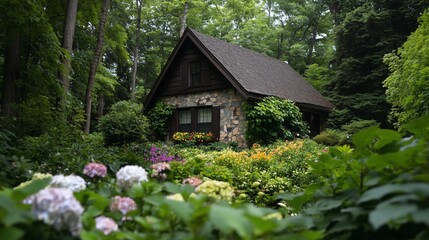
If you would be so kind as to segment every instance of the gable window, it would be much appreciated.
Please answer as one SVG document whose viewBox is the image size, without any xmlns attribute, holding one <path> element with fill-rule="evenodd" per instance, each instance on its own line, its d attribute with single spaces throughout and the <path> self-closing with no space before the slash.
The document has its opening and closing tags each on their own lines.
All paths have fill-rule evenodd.
<svg viewBox="0 0 429 240">
<path fill-rule="evenodd" d="M 199 61 L 195 61 L 197 62 L 190 62 L 188 65 L 188 78 L 189 86 L 192 86 L 199 85 L 202 83 L 201 70 L 201 62 Z"/>
</svg>

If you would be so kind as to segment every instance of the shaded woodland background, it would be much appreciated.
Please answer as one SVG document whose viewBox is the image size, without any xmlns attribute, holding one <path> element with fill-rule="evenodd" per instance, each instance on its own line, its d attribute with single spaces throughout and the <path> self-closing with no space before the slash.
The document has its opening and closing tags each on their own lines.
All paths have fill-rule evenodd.
<svg viewBox="0 0 429 240">
<path fill-rule="evenodd" d="M 288 62 L 331 101 L 337 106 L 330 118 L 329 127 L 338 128 L 355 120 L 375 120 L 384 127 L 392 127 L 401 120 L 392 111 L 392 101 L 386 101 L 386 88 L 382 85 L 399 59 L 396 51 L 419 26 L 418 19 L 429 5 L 426 0 L 234 0 L 194 0 L 186 2 L 182 0 L 99 0 L 71 0 L 65 1 L 47 0 L 25 1 L 3 0 L 0 4 L 0 48 L 1 126 L 19 136 L 37 136 L 53 128 L 68 128 L 83 129 L 87 132 L 93 131 L 98 120 L 115 103 L 122 100 L 132 100 L 142 103 L 145 97 L 179 38 L 185 25 L 207 34 Z"/>
</svg>

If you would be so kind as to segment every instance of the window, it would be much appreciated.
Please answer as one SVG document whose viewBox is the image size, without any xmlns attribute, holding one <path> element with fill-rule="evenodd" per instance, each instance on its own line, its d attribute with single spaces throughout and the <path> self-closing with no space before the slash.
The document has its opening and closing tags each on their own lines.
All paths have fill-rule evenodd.
<svg viewBox="0 0 429 240">
<path fill-rule="evenodd" d="M 199 85 L 202 83 L 201 72 L 201 64 L 198 60 L 198 62 L 192 62 L 188 64 L 188 76 L 189 86 Z"/>
<path fill-rule="evenodd" d="M 199 107 L 181 108 L 176 110 L 173 117 L 169 125 L 170 138 L 176 132 L 204 132 L 208 133 L 211 132 L 215 138 L 219 138 L 220 130 L 220 106 L 205 106 L 203 107 Z"/>
<path fill-rule="evenodd" d="M 181 132 L 190 132 L 192 129 L 191 114 L 191 110 L 189 109 L 185 110 L 180 110 L 179 113 L 179 119 L 178 130 Z"/>
<path fill-rule="evenodd" d="M 212 109 L 210 108 L 199 108 L 201 109 L 197 109 L 197 118 L 196 131 L 199 132 L 207 132 L 205 133 L 211 132 L 212 114 Z"/>
</svg>

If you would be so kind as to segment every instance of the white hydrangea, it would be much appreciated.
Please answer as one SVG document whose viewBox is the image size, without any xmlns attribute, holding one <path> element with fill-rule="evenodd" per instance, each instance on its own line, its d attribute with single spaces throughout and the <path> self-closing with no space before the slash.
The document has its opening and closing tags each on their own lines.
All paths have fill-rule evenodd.
<svg viewBox="0 0 429 240">
<path fill-rule="evenodd" d="M 86 183 L 85 181 L 82 177 L 74 175 L 65 176 L 63 175 L 56 175 L 54 176 L 53 176 L 50 184 L 49 187 L 65 188 L 69 189 L 74 192 L 76 192 L 87 189 L 86 188 Z"/>
<path fill-rule="evenodd" d="M 70 189 L 60 188 L 48 188 L 42 190 L 35 194 L 25 199 L 23 203 L 32 205 L 32 211 L 38 220 L 40 220 L 49 225 L 53 225 L 58 230 L 65 228 L 69 230 L 73 236 L 78 236 L 82 228 L 81 221 L 81 215 L 84 210 L 80 203 L 75 198 L 72 191 Z"/>
<path fill-rule="evenodd" d="M 196 188 L 196 192 L 205 194 L 216 199 L 223 200 L 230 202 L 231 202 L 233 197 L 234 197 L 234 190 L 230 185 L 229 183 L 220 181 L 213 180 L 209 180 L 204 182 Z"/>
<path fill-rule="evenodd" d="M 131 188 L 134 184 L 138 184 L 142 182 L 147 182 L 148 180 L 147 174 L 146 170 L 139 166 L 135 165 L 129 165 L 122 167 L 116 174 L 117 181 L 117 185 L 122 189 L 127 189 Z"/>
</svg>

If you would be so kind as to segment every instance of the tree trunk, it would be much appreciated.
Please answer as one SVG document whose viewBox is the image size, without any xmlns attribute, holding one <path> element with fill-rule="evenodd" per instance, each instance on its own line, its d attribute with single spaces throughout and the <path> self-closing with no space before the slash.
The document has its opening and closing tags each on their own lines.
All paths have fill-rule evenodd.
<svg viewBox="0 0 429 240">
<path fill-rule="evenodd" d="M 17 88 L 16 84 L 19 79 L 20 75 L 19 68 L 20 38 L 19 33 L 16 32 L 7 43 L 5 48 L 4 61 L 3 79 L 1 109 L 1 117 L 12 117 L 16 115 L 16 113 L 13 108 L 13 105 L 17 103 Z"/>
<path fill-rule="evenodd" d="M 181 18 L 180 19 L 180 27 L 181 25 L 180 32 L 180 37 L 182 36 L 186 28 L 186 22 L 188 10 L 188 2 L 185 2 L 185 4 L 183 14 Z"/>
<path fill-rule="evenodd" d="M 131 83 L 131 100 L 135 100 L 136 82 L 137 69 L 138 65 L 139 50 L 139 46 L 141 22 L 141 14 L 142 4 L 142 0 L 136 0 L 137 10 L 138 15 L 137 22 L 137 29 L 135 46 L 133 56 L 133 65 Z"/>
<path fill-rule="evenodd" d="M 85 98 L 85 124 L 84 129 L 85 133 L 89 133 L 90 129 L 91 114 L 92 100 L 92 91 L 94 86 L 96 70 L 100 60 L 103 44 L 104 46 L 104 38 L 105 24 L 107 19 L 109 4 L 110 0 L 103 0 L 99 24 L 99 28 L 98 32 L 97 41 L 93 57 L 91 62 L 87 86 Z"/>
<path fill-rule="evenodd" d="M 75 30 L 77 12 L 78 0 L 67 0 L 67 8 L 66 17 L 64 23 L 64 30 L 63 37 L 62 46 L 67 52 L 67 53 L 71 55 Z M 64 69 L 59 72 L 59 79 L 63 85 L 65 94 L 68 94 L 70 90 L 70 81 L 69 76 L 71 68 L 71 61 L 70 56 L 61 58 Z"/>
</svg>

